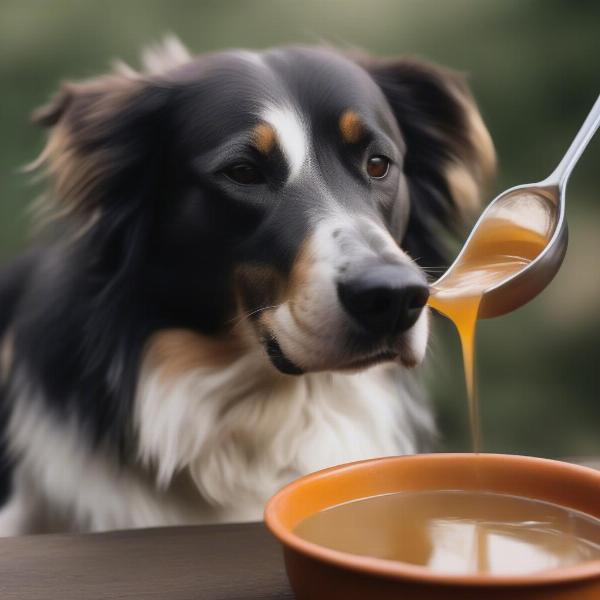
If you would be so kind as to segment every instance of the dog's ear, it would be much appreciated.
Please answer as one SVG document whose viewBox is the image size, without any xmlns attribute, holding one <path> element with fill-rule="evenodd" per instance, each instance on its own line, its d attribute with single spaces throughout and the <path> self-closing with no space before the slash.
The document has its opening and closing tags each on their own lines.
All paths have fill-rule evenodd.
<svg viewBox="0 0 600 600">
<path fill-rule="evenodd" d="M 157 190 L 157 179 L 165 168 L 168 102 L 173 90 L 168 73 L 191 60 L 191 55 L 179 40 L 173 36 L 167 36 L 160 44 L 146 48 L 142 53 L 142 70 L 138 72 L 123 63 L 117 63 L 112 73 L 88 81 L 64 83 L 58 93 L 50 102 L 33 113 L 33 122 L 50 129 L 47 146 L 32 168 L 43 167 L 52 183 L 52 204 L 63 214 L 93 214 L 103 205 L 108 211 L 110 202 L 122 203 L 126 195 L 131 204 L 132 196 L 145 194 L 142 186 Z"/>
<path fill-rule="evenodd" d="M 52 127 L 56 125 L 72 100 L 74 95 L 69 88 L 68 84 L 64 84 L 57 94 L 46 104 L 35 110 L 32 115 L 32 122 L 43 127 Z"/>
<path fill-rule="evenodd" d="M 129 196 L 132 188 L 157 175 L 163 167 L 160 158 L 164 150 L 164 118 L 169 92 L 166 86 L 155 85 L 150 78 L 117 73 L 79 83 L 65 83 L 50 103 L 33 113 L 33 121 L 50 129 L 48 143 L 33 167 L 43 167 L 50 181 L 52 204 L 62 213 L 88 215 L 112 202 L 123 202 L 124 197 Z"/>
<path fill-rule="evenodd" d="M 418 60 L 391 60 L 357 57 L 358 62 L 369 72 L 388 100 L 407 145 L 404 168 L 408 180 L 411 197 L 411 214 L 404 242 L 407 250 L 418 262 L 428 267 L 437 267 L 447 264 L 449 234 L 461 234 L 479 211 L 481 198 L 495 171 L 495 153 L 491 139 L 463 76 L 455 72 Z"/>
</svg>

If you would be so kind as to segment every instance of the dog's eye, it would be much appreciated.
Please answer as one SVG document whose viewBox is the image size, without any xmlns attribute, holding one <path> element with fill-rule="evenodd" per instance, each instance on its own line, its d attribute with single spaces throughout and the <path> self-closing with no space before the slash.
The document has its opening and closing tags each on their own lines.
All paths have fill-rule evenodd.
<svg viewBox="0 0 600 600">
<path fill-rule="evenodd" d="M 264 178 L 260 170 L 250 163 L 238 163 L 224 169 L 223 173 L 230 179 L 238 184 L 247 185 L 259 184 L 263 182 Z"/>
<path fill-rule="evenodd" d="M 390 161 L 388 158 L 382 155 L 374 155 L 369 158 L 367 162 L 367 172 L 370 177 L 378 179 L 385 177 L 389 171 Z"/>
</svg>

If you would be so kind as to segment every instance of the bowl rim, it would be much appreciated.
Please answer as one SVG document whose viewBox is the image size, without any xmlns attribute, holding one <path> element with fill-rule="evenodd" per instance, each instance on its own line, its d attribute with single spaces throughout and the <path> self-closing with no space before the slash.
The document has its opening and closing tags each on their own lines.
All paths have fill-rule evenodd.
<svg viewBox="0 0 600 600">
<path fill-rule="evenodd" d="M 596 479 L 600 485 L 600 471 L 588 467 L 553 459 L 533 457 L 513 454 L 430 453 L 426 454 L 383 457 L 358 461 L 335 466 L 312 473 L 299 478 L 286 485 L 270 498 L 265 507 L 264 516 L 265 524 L 270 531 L 284 546 L 310 558 L 348 570 L 377 576 L 388 579 L 407 580 L 420 583 L 453 586 L 491 586 L 498 587 L 541 586 L 600 577 L 600 560 L 587 561 L 575 565 L 517 575 L 447 574 L 433 571 L 426 567 L 391 560 L 352 554 L 328 548 L 305 540 L 283 525 L 278 514 L 278 505 L 284 497 L 289 495 L 309 481 L 323 478 L 334 472 L 351 471 L 364 464 L 402 461 L 453 460 L 459 457 L 463 460 L 473 457 L 495 460 L 499 458 L 520 463 L 538 464 L 570 471 L 584 477 Z"/>
</svg>

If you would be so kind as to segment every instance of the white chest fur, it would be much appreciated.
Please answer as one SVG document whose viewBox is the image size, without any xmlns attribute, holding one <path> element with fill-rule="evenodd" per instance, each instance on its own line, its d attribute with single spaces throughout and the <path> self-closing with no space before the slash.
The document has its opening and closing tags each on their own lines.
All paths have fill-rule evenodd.
<svg viewBox="0 0 600 600">
<path fill-rule="evenodd" d="M 158 485 L 166 490 L 177 473 L 188 472 L 203 498 L 228 520 L 259 518 L 265 500 L 280 487 L 292 479 L 306 473 L 339 463 L 379 456 L 415 452 L 418 430 L 433 429 L 429 412 L 411 392 L 408 372 L 396 366 L 378 366 L 357 374 L 318 373 L 299 377 L 279 376 L 265 366 L 263 357 L 250 354 L 240 358 L 224 369 L 196 368 L 172 378 L 163 377 L 159 368 L 143 369 L 135 407 L 135 416 L 141 460 L 156 471 Z"/>
</svg>

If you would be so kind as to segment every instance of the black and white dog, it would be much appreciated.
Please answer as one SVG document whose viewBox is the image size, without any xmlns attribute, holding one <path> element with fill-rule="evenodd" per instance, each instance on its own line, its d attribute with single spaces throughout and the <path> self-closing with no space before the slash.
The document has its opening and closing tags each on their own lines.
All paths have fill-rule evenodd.
<svg viewBox="0 0 600 600">
<path fill-rule="evenodd" d="M 375 456 L 416 452 L 432 430 L 432 418 L 409 372 L 425 355 L 428 332 L 426 266 L 442 264 L 447 235 L 478 209 L 479 190 L 493 170 L 495 151 L 461 75 L 414 60 L 381 60 L 324 48 L 288 47 L 257 52 L 229 51 L 192 58 L 176 40 L 146 54 L 142 72 L 121 65 L 111 74 L 81 83 L 66 83 L 51 103 L 34 114 L 37 122 L 50 129 L 48 144 L 37 164 L 48 176 L 48 235 L 0 273 L 0 395 L 4 491 L 0 535 L 59 530 L 95 531 L 119 528 L 260 518 L 264 500 L 290 479 L 329 465 Z"/>
</svg>

